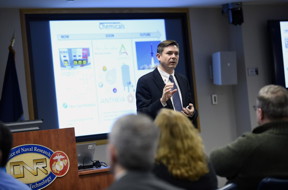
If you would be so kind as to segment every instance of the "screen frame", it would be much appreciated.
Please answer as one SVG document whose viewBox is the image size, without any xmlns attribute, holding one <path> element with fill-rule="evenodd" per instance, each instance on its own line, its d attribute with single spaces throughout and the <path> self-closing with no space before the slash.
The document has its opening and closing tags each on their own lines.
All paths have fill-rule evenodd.
<svg viewBox="0 0 288 190">
<path fill-rule="evenodd" d="M 278 85 L 280 85 L 286 88 L 285 81 L 284 71 L 283 52 L 281 38 L 280 22 L 283 21 L 284 21 L 288 22 L 288 20 L 282 19 L 284 20 L 270 20 L 267 22 L 269 35 L 270 39 L 271 59 L 273 69 L 272 76 L 272 83 Z"/>
<path fill-rule="evenodd" d="M 35 76 L 33 76 L 33 64 L 31 58 L 33 56 L 30 50 L 32 49 L 29 37 L 29 33 L 30 33 L 28 25 L 30 20 L 40 20 L 48 16 L 53 19 L 65 18 L 69 15 L 74 15 L 75 17 L 72 16 L 71 19 L 75 19 L 76 17 L 87 20 L 91 14 L 96 15 L 98 19 L 115 19 L 115 15 L 119 19 L 137 16 L 137 19 L 162 18 L 181 18 L 182 22 L 183 39 L 183 49 L 180 50 L 180 59 L 185 59 L 184 68 L 176 68 L 176 70 L 182 69 L 190 82 L 194 102 L 197 109 L 196 92 L 194 78 L 193 64 L 191 43 L 189 19 L 189 10 L 185 8 L 167 9 L 153 9 L 149 8 L 145 9 L 121 9 L 115 9 L 20 9 L 21 23 L 23 34 L 23 41 L 25 65 L 26 76 L 29 117 L 31 119 L 39 118 L 37 107 L 42 106 L 41 103 L 37 99 L 38 94 L 35 91 Z M 76 137 L 76 142 L 107 139 L 108 136 L 106 132 L 105 134 L 90 135 L 84 136 Z M 40 129 L 55 129 L 55 124 L 44 121 L 49 123 Z M 57 113 L 53 112 L 48 106 L 47 112 L 52 112 L 57 118 Z M 112 13 L 114 16 L 110 17 Z M 199 125 L 197 129 L 200 129 Z"/>
</svg>

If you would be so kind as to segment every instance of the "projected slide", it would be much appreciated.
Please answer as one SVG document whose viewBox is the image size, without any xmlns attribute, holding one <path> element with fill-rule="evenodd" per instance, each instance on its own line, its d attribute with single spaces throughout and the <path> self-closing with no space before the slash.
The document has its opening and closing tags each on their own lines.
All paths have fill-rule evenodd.
<svg viewBox="0 0 288 190">
<path fill-rule="evenodd" d="M 59 128 L 75 127 L 76 136 L 105 133 L 109 132 L 112 124 L 119 116 L 130 113 L 136 113 L 135 89 L 138 78 L 144 74 L 153 70 L 159 61 L 155 58 L 158 43 L 166 39 L 165 24 L 164 19 L 139 20 L 114 20 L 50 21 L 50 28 L 52 48 L 54 75 L 58 114 Z"/>
<path fill-rule="evenodd" d="M 288 21 L 281 21 L 280 23 L 281 39 L 282 46 L 283 60 L 283 64 L 285 80 L 285 87 L 288 88 Z"/>
</svg>

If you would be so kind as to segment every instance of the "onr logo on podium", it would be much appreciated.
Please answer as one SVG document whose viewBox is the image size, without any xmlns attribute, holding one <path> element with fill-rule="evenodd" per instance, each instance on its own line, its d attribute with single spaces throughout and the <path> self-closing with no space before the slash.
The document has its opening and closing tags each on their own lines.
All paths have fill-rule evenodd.
<svg viewBox="0 0 288 190">
<path fill-rule="evenodd" d="M 32 190 L 36 190 L 45 188 L 49 185 L 58 177 L 62 177 L 66 175 L 69 170 L 70 166 L 70 162 L 68 156 L 62 151 L 55 151 L 55 152 L 48 148 L 44 146 L 35 144 L 27 144 L 19 146 L 13 148 L 10 153 L 9 160 L 6 166 L 7 173 L 9 173 L 17 179 L 28 185 Z"/>
</svg>

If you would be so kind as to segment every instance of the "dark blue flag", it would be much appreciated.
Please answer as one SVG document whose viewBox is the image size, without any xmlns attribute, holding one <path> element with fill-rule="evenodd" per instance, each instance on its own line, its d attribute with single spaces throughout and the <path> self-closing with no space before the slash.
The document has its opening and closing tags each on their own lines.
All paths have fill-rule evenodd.
<svg viewBox="0 0 288 190">
<path fill-rule="evenodd" d="M 17 74 L 15 64 L 15 51 L 14 51 L 12 46 L 9 47 L 9 52 L 7 64 L 5 74 L 3 86 L 2 90 L 2 94 L 0 102 L 0 121 L 7 122 L 12 122 L 21 120 L 23 115 L 23 110 L 20 91 L 19 87 Z"/>
</svg>

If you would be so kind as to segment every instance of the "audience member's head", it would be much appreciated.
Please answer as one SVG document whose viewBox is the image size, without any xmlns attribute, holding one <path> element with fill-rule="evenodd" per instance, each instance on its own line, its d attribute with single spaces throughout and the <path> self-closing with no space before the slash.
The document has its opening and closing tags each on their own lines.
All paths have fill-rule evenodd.
<svg viewBox="0 0 288 190">
<path fill-rule="evenodd" d="M 148 116 L 142 115 L 127 115 L 118 119 L 114 124 L 111 132 L 109 136 L 109 148 L 108 146 L 111 167 L 119 166 L 125 170 L 147 171 L 152 169 L 154 164 L 155 152 L 157 147 L 159 132 L 159 130 Z"/>
<path fill-rule="evenodd" d="M 184 179 L 196 180 L 208 172 L 206 157 L 204 151 L 204 147 L 201 138 L 197 129 L 193 125 L 189 119 L 183 114 L 179 112 L 169 109 L 164 108 L 160 111 L 155 120 L 155 124 L 160 128 L 160 136 L 158 148 L 156 156 L 156 161 L 166 165 L 170 173 L 174 176 Z"/>
<path fill-rule="evenodd" d="M 280 120 L 287 119 L 288 117 L 288 91 L 283 87 L 276 85 L 267 85 L 260 89 L 256 102 L 256 110 L 257 120 L 259 124 L 263 124 L 274 120 Z"/>
<path fill-rule="evenodd" d="M 12 147 L 12 144 L 13 140 L 12 135 L 9 129 L 6 127 L 1 123 L 0 124 L 0 167 L 5 167 L 5 166 L 8 161 L 10 151 Z"/>
</svg>

